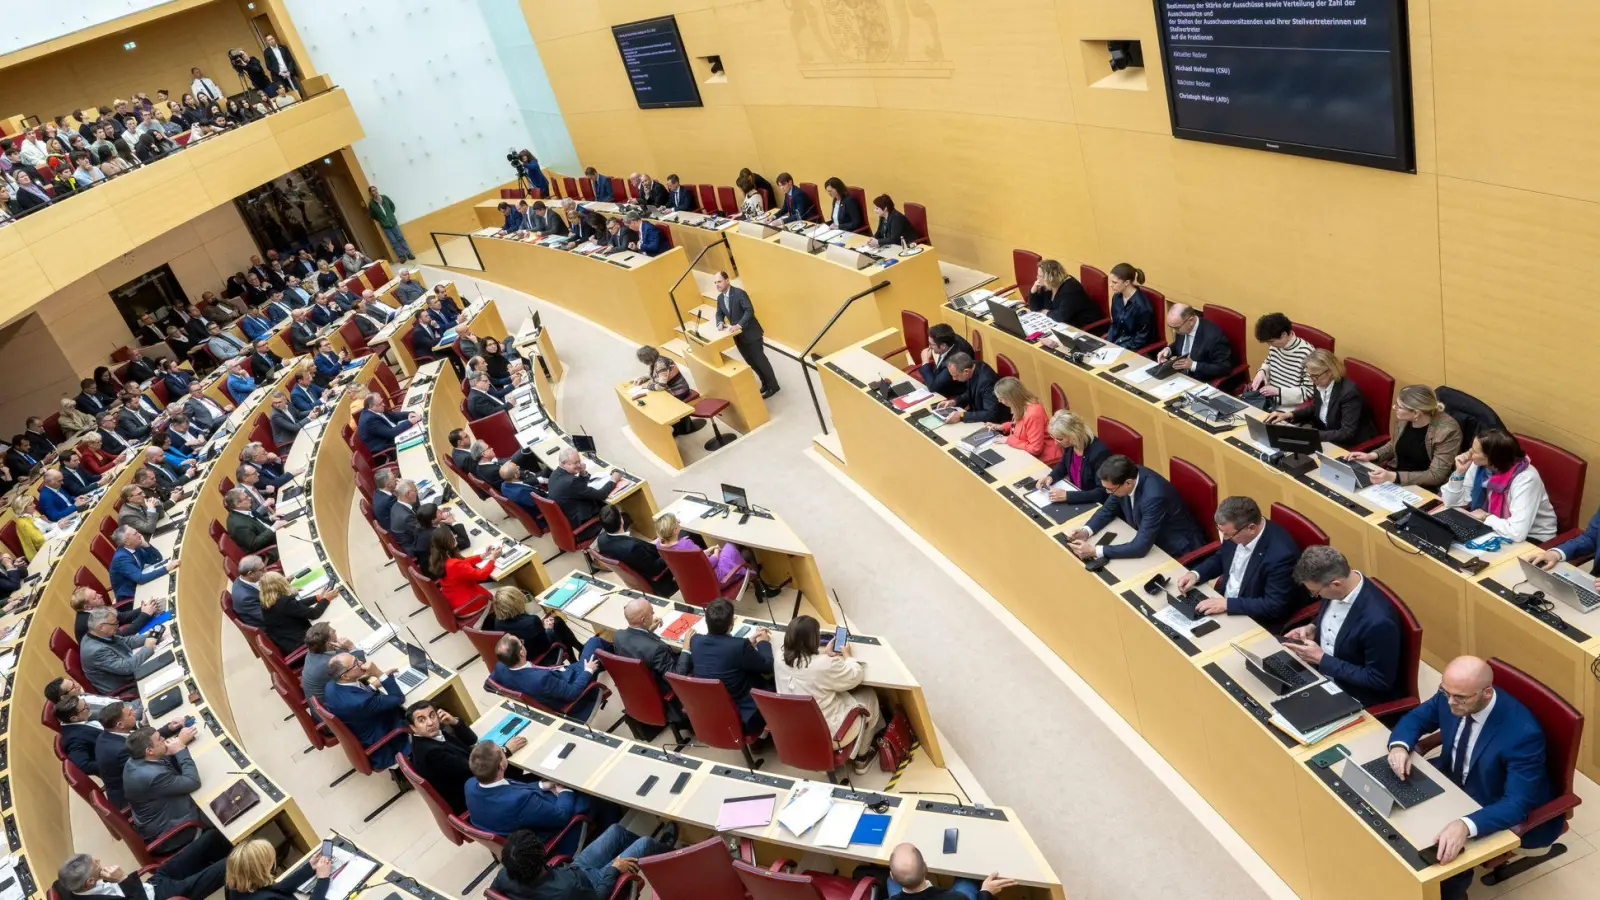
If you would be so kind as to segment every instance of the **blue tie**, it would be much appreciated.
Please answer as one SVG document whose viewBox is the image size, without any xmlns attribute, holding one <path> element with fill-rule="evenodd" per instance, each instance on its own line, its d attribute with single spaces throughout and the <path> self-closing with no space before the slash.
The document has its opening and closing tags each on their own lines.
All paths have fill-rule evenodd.
<svg viewBox="0 0 1600 900">
<path fill-rule="evenodd" d="M 1463 718 L 1459 731 L 1459 735 L 1456 745 L 1452 765 L 1452 772 L 1458 785 L 1465 785 L 1469 746 L 1475 721 L 1470 715 Z"/>
</svg>

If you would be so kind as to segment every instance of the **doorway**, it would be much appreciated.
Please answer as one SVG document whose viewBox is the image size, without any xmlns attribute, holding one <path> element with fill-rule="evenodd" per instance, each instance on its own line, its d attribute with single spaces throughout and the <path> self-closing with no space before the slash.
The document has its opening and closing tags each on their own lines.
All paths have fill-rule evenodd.
<svg viewBox="0 0 1600 900">
<path fill-rule="evenodd" d="M 189 306 L 189 299 L 168 265 L 163 264 L 110 291 L 113 302 L 132 333 L 138 334 L 140 317 L 147 313 L 152 315 L 157 322 L 163 321 L 171 311 Z"/>
</svg>

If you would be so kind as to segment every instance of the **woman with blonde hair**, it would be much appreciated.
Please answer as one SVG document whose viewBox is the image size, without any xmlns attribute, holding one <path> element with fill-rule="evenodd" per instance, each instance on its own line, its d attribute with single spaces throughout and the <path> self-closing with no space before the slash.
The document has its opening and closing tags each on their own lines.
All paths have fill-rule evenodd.
<svg viewBox="0 0 1600 900">
<path fill-rule="evenodd" d="M 729 542 L 702 549 L 711 565 L 719 585 L 726 585 L 749 569 L 758 571 L 759 567 L 753 550 Z M 702 550 L 701 546 L 684 533 L 676 516 L 671 513 L 661 513 L 655 521 L 658 536 L 655 542 L 657 546 L 664 549 L 687 550 Z M 766 599 L 779 593 L 774 589 L 768 588 L 758 576 L 754 582 L 758 597 Z"/>
<path fill-rule="evenodd" d="M 1391 483 L 1437 488 L 1449 479 L 1462 445 L 1463 434 L 1458 422 L 1446 412 L 1433 390 L 1424 384 L 1402 386 L 1396 397 L 1389 441 L 1372 452 L 1359 452 L 1348 454 L 1352 460 L 1376 463 L 1384 468 L 1369 473 L 1372 483 Z"/>
<path fill-rule="evenodd" d="M 1042 260 L 1037 269 L 1036 278 L 1028 292 L 1028 309 L 1044 312 L 1053 320 L 1079 328 L 1084 328 L 1103 319 L 1105 315 L 1088 296 L 1080 282 L 1068 273 L 1058 260 Z"/>
<path fill-rule="evenodd" d="M 1326 349 L 1316 349 L 1308 356 L 1305 363 L 1305 371 L 1312 384 L 1307 401 L 1293 410 L 1279 410 L 1269 414 L 1266 420 L 1270 423 L 1288 422 L 1318 429 L 1321 440 L 1347 449 L 1375 437 L 1376 431 L 1362 394 L 1354 383 L 1345 378 L 1345 370 L 1341 361 Z"/>
<path fill-rule="evenodd" d="M 80 433 L 93 430 L 97 427 L 97 423 L 93 416 L 77 409 L 77 405 L 74 399 L 63 397 L 60 402 L 60 411 L 58 417 L 58 425 L 66 436 L 70 438 Z"/>
<path fill-rule="evenodd" d="M 1011 421 L 986 425 L 990 430 L 1007 435 L 1007 445 L 1026 451 L 1046 464 L 1053 465 L 1062 457 L 1062 446 L 1048 436 L 1046 425 L 1046 414 L 1042 403 L 1017 378 L 1008 376 L 997 381 L 994 388 L 997 399 L 1011 411 Z"/>
<path fill-rule="evenodd" d="M 275 847 L 268 841 L 260 838 L 250 840 L 233 849 L 225 863 L 225 900 L 297 900 L 297 887 L 315 876 L 315 883 L 309 895 L 310 900 L 325 900 L 330 882 L 332 860 L 322 855 L 319 847 L 310 858 L 284 877 L 274 880 L 276 857 Z"/>
<path fill-rule="evenodd" d="M 45 543 L 45 539 L 38 514 L 36 497 L 23 492 L 13 497 L 10 503 L 11 510 L 14 514 L 18 540 L 24 557 L 31 561 L 34 556 Z"/>
<path fill-rule="evenodd" d="M 538 665 L 553 643 L 568 647 L 575 658 L 582 646 L 564 620 L 552 613 L 541 616 L 531 612 L 527 596 L 519 587 L 505 586 L 493 591 L 489 612 L 480 626 L 481 630 L 510 633 L 521 639 L 527 650 L 528 659 Z"/>
<path fill-rule="evenodd" d="M 1109 448 L 1089 431 L 1086 423 L 1069 409 L 1058 410 L 1050 419 L 1047 428 L 1049 435 L 1060 447 L 1061 457 L 1049 473 L 1038 480 L 1037 488 L 1049 490 L 1049 498 L 1052 503 L 1086 504 L 1104 502 L 1106 495 L 1097 475 L 1100 465 L 1112 455 Z M 1056 486 L 1064 481 L 1077 489 Z"/>
<path fill-rule="evenodd" d="M 831 734 L 836 735 L 857 709 L 860 713 L 837 743 L 841 747 L 849 747 L 855 773 L 864 774 L 871 765 L 877 734 L 883 723 L 880 701 L 873 688 L 864 684 L 866 664 L 853 659 L 849 643 L 837 652 L 821 641 L 819 621 L 807 614 L 793 619 L 786 628 L 781 653 L 774 654 L 774 679 L 777 692 L 810 696 L 815 699 Z"/>
<path fill-rule="evenodd" d="M 286 657 L 304 646 L 306 631 L 327 609 L 334 595 L 333 589 L 326 589 L 309 602 L 300 598 L 286 576 L 277 572 L 267 572 L 258 583 L 259 595 L 265 634 Z"/>
</svg>

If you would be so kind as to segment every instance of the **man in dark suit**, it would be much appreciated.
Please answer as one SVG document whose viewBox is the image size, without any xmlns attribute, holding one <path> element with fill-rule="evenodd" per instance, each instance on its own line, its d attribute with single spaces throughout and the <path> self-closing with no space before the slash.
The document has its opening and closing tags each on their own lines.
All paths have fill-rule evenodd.
<svg viewBox="0 0 1600 900">
<path fill-rule="evenodd" d="M 188 388 L 187 398 L 183 400 L 181 408 L 191 423 L 208 433 L 214 432 L 227 418 L 229 411 L 216 401 L 205 395 L 203 385 L 198 381 L 190 381 Z"/>
<path fill-rule="evenodd" d="M 127 363 L 123 379 L 124 382 L 142 384 L 154 377 L 156 370 L 155 365 L 148 359 L 143 356 L 142 350 L 138 347 L 129 347 L 131 357 Z"/>
<path fill-rule="evenodd" d="M 226 505 L 229 510 L 226 522 L 226 533 L 245 553 L 259 555 L 269 565 L 276 562 L 278 555 L 275 528 L 279 523 L 257 515 L 254 500 L 246 489 L 236 487 L 225 496 Z"/>
<path fill-rule="evenodd" d="M 307 308 L 311 305 L 314 284 L 291 275 L 288 279 L 282 294 L 282 300 L 290 309 Z"/>
<path fill-rule="evenodd" d="M 150 439 L 151 428 L 155 420 L 138 407 L 131 405 L 125 405 L 118 415 L 117 432 L 126 439 L 133 442 L 140 442 Z"/>
<path fill-rule="evenodd" d="M 288 48 L 279 45 L 275 36 L 270 34 L 265 37 L 262 58 L 262 62 L 267 74 L 271 78 L 273 86 L 278 93 L 290 91 L 299 92 L 300 71 L 296 61 Z"/>
<path fill-rule="evenodd" d="M 364 747 L 370 747 L 403 724 L 404 693 L 393 674 L 384 674 L 373 662 L 358 663 L 351 653 L 340 653 L 328 662 L 329 681 L 325 688 L 323 705 L 356 735 Z M 410 737 L 402 735 L 382 743 L 367 755 L 374 770 L 395 769 L 397 757 L 410 748 Z M 405 782 L 396 768 L 392 775 L 398 785 Z"/>
<path fill-rule="evenodd" d="M 194 380 L 194 372 L 180 368 L 170 360 L 163 359 L 158 368 L 162 382 L 165 386 L 168 392 L 169 401 L 176 401 L 185 396 L 190 385 Z"/>
<path fill-rule="evenodd" d="M 80 393 L 73 397 L 78 410 L 93 415 L 98 416 L 107 411 L 111 405 L 96 391 L 96 386 L 92 377 L 80 381 Z"/>
<path fill-rule="evenodd" d="M 1197 611 L 1207 615 L 1248 615 L 1269 632 L 1278 633 L 1291 617 L 1310 602 L 1310 597 L 1292 574 L 1300 553 L 1298 546 L 1285 528 L 1265 519 L 1254 500 L 1248 497 L 1237 496 L 1224 499 L 1218 506 L 1215 516 L 1221 547 L 1179 578 L 1176 588 L 1185 592 L 1198 583 L 1217 580 L 1216 590 L 1223 596 L 1206 599 L 1197 604 Z"/>
<path fill-rule="evenodd" d="M 431 532 L 422 527 L 416 513 L 419 500 L 417 487 L 414 481 L 403 479 L 395 483 L 394 498 L 390 511 L 388 530 L 397 543 L 415 558 L 425 559 L 429 551 Z M 454 519 L 448 509 L 439 511 L 436 525 L 451 524 Z"/>
<path fill-rule="evenodd" d="M 1187 304 L 1175 303 L 1168 306 L 1167 325 L 1173 332 L 1173 339 L 1157 355 L 1158 362 L 1173 359 L 1173 369 L 1201 381 L 1210 381 L 1228 375 L 1234 368 L 1233 351 L 1226 336 L 1218 325 L 1203 318 L 1195 308 Z"/>
<path fill-rule="evenodd" d="M 358 294 L 346 289 L 342 285 L 329 294 L 329 299 L 335 312 L 335 318 L 353 309 L 362 297 Z"/>
<path fill-rule="evenodd" d="M 340 316 L 340 312 L 333 304 L 331 292 L 318 295 L 316 302 L 309 309 L 309 320 L 319 329 L 324 328 Z"/>
<path fill-rule="evenodd" d="M 500 466 L 497 488 L 505 499 L 514 503 L 523 509 L 543 527 L 547 527 L 543 515 L 534 498 L 537 490 L 535 485 L 528 482 L 538 480 L 537 476 L 530 478 L 524 476 L 524 471 L 519 464 L 513 461 L 504 461 Z"/>
<path fill-rule="evenodd" d="M 311 320 L 309 310 L 304 308 L 297 308 L 291 314 L 291 324 L 288 330 L 288 340 L 293 351 L 297 356 L 313 352 L 317 341 L 317 328 Z"/>
<path fill-rule="evenodd" d="M 674 577 L 654 543 L 637 538 L 628 533 L 623 517 L 615 507 L 608 504 L 599 512 L 601 531 L 594 546 L 597 552 L 608 559 L 622 563 L 650 583 L 650 593 L 663 597 L 670 597 L 679 590 Z"/>
<path fill-rule="evenodd" d="M 667 177 L 667 192 L 670 206 L 676 211 L 698 211 L 699 205 L 694 190 L 683 186 L 675 173 Z"/>
<path fill-rule="evenodd" d="M 358 438 L 372 455 L 394 449 L 396 436 L 405 432 L 420 421 L 420 415 L 414 412 L 402 415 L 386 413 L 384 397 L 376 393 L 369 393 L 363 401 L 363 408 L 358 419 L 357 430 Z"/>
<path fill-rule="evenodd" d="M 541 199 L 532 204 L 528 218 L 527 230 L 542 233 L 547 235 L 568 233 L 568 226 L 554 210 L 548 207 Z"/>
<path fill-rule="evenodd" d="M 308 380 L 298 380 L 289 393 L 290 404 L 295 411 L 302 416 L 308 415 L 320 404 L 324 394 L 324 389 Z"/>
<path fill-rule="evenodd" d="M 82 468 L 82 455 L 75 450 L 69 450 L 61 460 L 60 467 L 63 478 L 62 488 L 69 497 L 75 499 L 91 492 L 101 486 L 102 481 Z"/>
<path fill-rule="evenodd" d="M 629 627 L 614 632 L 612 641 L 617 655 L 643 661 L 656 674 L 658 682 L 665 686 L 664 675 L 668 673 L 689 674 L 692 666 L 692 655 L 669 645 L 655 631 L 661 624 L 653 606 L 645 597 L 632 597 L 625 604 L 624 615 Z"/>
<path fill-rule="evenodd" d="M 161 343 L 167 339 L 164 330 L 156 323 L 153 314 L 145 313 L 139 317 L 139 328 L 136 335 L 141 343 L 146 346 L 152 346 Z"/>
<path fill-rule="evenodd" d="M 343 351 L 335 351 L 330 340 L 323 339 L 318 342 L 317 351 L 313 360 L 315 371 L 312 382 L 325 389 L 341 373 L 345 364 L 348 360 L 348 354 Z"/>
<path fill-rule="evenodd" d="M 353 310 L 352 320 L 363 338 L 370 339 L 388 323 L 384 313 L 384 305 L 375 301 L 370 301 L 364 297 L 359 299 Z"/>
<path fill-rule="evenodd" d="M 665 187 L 647 174 L 641 174 L 639 189 L 639 204 L 654 207 L 671 206 L 671 200 Z"/>
<path fill-rule="evenodd" d="M 71 762 L 88 775 L 98 777 L 99 772 L 94 750 L 102 727 L 90 716 L 90 708 L 80 695 L 72 695 L 61 699 L 54 704 L 53 712 L 57 720 L 62 748 Z"/>
<path fill-rule="evenodd" d="M 497 211 L 503 215 L 503 221 L 501 231 L 506 234 L 513 234 L 528 230 L 528 221 L 520 208 L 502 200 L 497 206 Z"/>
<path fill-rule="evenodd" d="M 994 423 L 1010 421 L 1011 413 L 999 400 L 993 388 L 999 379 L 993 368 L 965 353 L 954 351 L 945 357 L 946 373 L 953 387 L 960 386 L 960 391 L 937 404 L 936 409 L 951 410 L 944 421 L 950 423 L 963 422 Z"/>
<path fill-rule="evenodd" d="M 412 737 L 408 761 L 419 776 L 437 791 L 451 811 L 458 815 L 466 813 L 465 784 L 472 776 L 468 761 L 472 748 L 480 740 L 470 726 L 445 710 L 438 709 L 425 699 L 409 705 L 405 711 L 405 720 Z M 506 741 L 507 752 L 515 753 L 527 744 L 527 738 L 519 735 Z"/>
<path fill-rule="evenodd" d="M 734 336 L 734 343 L 744 360 L 756 373 L 759 379 L 761 396 L 766 399 L 781 390 L 765 353 L 763 329 L 754 311 L 751 299 L 746 291 L 732 286 L 727 271 L 718 271 L 714 279 L 714 286 L 717 293 L 715 323 L 718 328 L 737 328 L 741 330 Z"/>
<path fill-rule="evenodd" d="M 272 411 L 269 418 L 273 444 L 278 447 L 287 447 L 291 445 L 303 426 L 303 422 L 299 414 L 290 405 L 288 395 L 280 391 L 274 393 L 271 402 Z"/>
<path fill-rule="evenodd" d="M 628 249 L 639 252 L 651 257 L 657 256 L 669 249 L 665 234 L 655 225 L 646 221 L 636 212 L 630 212 L 622 219 L 627 233 Z"/>
<path fill-rule="evenodd" d="M 106 452 L 117 455 L 131 448 L 133 444 L 125 439 L 116 431 L 117 421 L 117 414 L 112 412 L 106 412 L 99 417 L 101 441 L 101 448 Z M 19 470 L 12 466 L 13 474 L 17 474 Z"/>
<path fill-rule="evenodd" d="M 1350 566 L 1341 553 L 1328 545 L 1307 547 L 1296 566 L 1293 575 L 1314 596 L 1323 600 L 1314 623 L 1288 631 L 1283 638 L 1284 647 L 1366 706 L 1400 698 L 1408 688 L 1409 676 L 1401 671 L 1404 654 L 1404 643 L 1399 616 L 1387 597 Z"/>
<path fill-rule="evenodd" d="M 490 675 L 496 683 L 528 696 L 542 706 L 581 721 L 587 721 L 597 706 L 599 691 L 586 692 L 595 679 L 601 662 L 593 657 L 596 650 L 610 651 L 613 645 L 598 636 L 591 637 L 585 645 L 579 660 L 561 666 L 545 668 L 532 665 L 523 642 L 515 634 L 505 634 L 496 642 L 496 663 Z"/>
<path fill-rule="evenodd" d="M 466 402 L 468 417 L 471 420 L 483 419 L 496 413 L 509 411 L 510 407 L 491 393 L 491 380 L 486 371 L 480 371 L 471 377 Z"/>
<path fill-rule="evenodd" d="M 270 297 L 268 302 L 257 315 L 263 317 L 273 326 L 289 318 L 295 308 L 282 292 L 276 292 Z"/>
<path fill-rule="evenodd" d="M 203 315 L 197 306 L 191 305 L 178 312 L 183 321 L 183 330 L 193 343 L 204 344 L 210 337 L 209 327 L 210 323 Z"/>
<path fill-rule="evenodd" d="M 281 365 L 282 361 L 280 357 L 270 349 L 269 340 L 263 339 L 255 342 L 248 359 L 251 377 L 256 380 L 258 384 L 265 383 Z"/>
<path fill-rule="evenodd" d="M 371 499 L 372 514 L 375 521 L 386 533 L 390 531 L 391 515 L 396 499 L 391 489 L 395 480 L 394 470 L 390 468 L 379 468 L 374 475 L 374 489 Z"/>
<path fill-rule="evenodd" d="M 439 353 L 435 349 L 441 341 L 442 333 L 437 327 L 429 321 L 429 316 L 425 315 L 416 316 L 411 334 L 412 353 L 418 363 L 430 362 L 439 358 Z M 453 357 L 447 357 L 454 361 Z"/>
<path fill-rule="evenodd" d="M 447 440 L 451 447 L 451 460 L 457 468 L 464 472 L 475 473 L 476 462 L 469 449 L 473 442 L 471 435 L 465 429 L 457 428 L 450 431 L 447 436 Z"/>
<path fill-rule="evenodd" d="M 1600 545 L 1600 510 L 1591 517 L 1583 532 L 1551 549 L 1528 555 L 1527 559 L 1547 570 L 1555 570 L 1560 562 L 1587 557 L 1595 557 L 1591 570 L 1595 577 L 1595 589 L 1600 590 Z"/>
<path fill-rule="evenodd" d="M 1434 839 L 1439 864 L 1448 864 L 1460 854 L 1466 841 L 1518 826 L 1535 809 L 1554 797 L 1546 763 L 1546 737 L 1536 717 L 1514 697 L 1493 687 L 1493 670 L 1482 659 L 1465 655 L 1452 660 L 1444 670 L 1439 692 L 1401 718 L 1390 735 L 1389 766 L 1401 780 L 1407 778 L 1412 768 L 1411 753 L 1424 735 L 1438 731 L 1442 751 L 1429 763 L 1469 795 L 1481 808 L 1446 824 Z M 1530 850 L 1550 846 L 1563 831 L 1563 817 L 1557 816 L 1522 835 L 1521 846 Z M 1473 882 L 1473 868 L 1441 881 L 1440 900 L 1462 900 Z"/>
<path fill-rule="evenodd" d="M 1203 545 L 1206 537 L 1186 508 L 1177 492 L 1166 478 L 1120 454 L 1111 456 L 1100 467 L 1097 476 L 1107 494 L 1107 499 L 1086 524 L 1072 535 L 1070 549 L 1082 559 L 1092 559 L 1102 556 L 1108 559 L 1140 558 L 1156 547 L 1176 558 Z M 1091 542 L 1092 535 L 1119 519 L 1134 527 L 1137 533 L 1128 542 L 1099 545 Z"/>
<path fill-rule="evenodd" d="M 719 597 L 708 605 L 705 612 L 706 634 L 694 634 L 690 639 L 691 672 L 695 677 L 712 678 L 721 680 L 736 704 L 747 734 L 759 734 L 765 723 L 749 693 L 753 687 L 772 689 L 773 651 L 769 630 L 763 627 L 754 629 L 747 638 L 735 637 L 730 634 L 734 618 L 734 607 L 730 601 Z"/>
<path fill-rule="evenodd" d="M 523 782 L 507 779 L 507 751 L 491 741 L 480 741 L 469 754 L 469 763 L 473 776 L 464 789 L 466 804 L 472 825 L 502 836 L 524 828 L 537 831 L 545 841 L 555 836 L 575 815 L 589 813 L 592 799 L 555 782 Z M 580 829 L 574 829 L 553 851 L 568 854 L 576 850 Z"/>
<path fill-rule="evenodd" d="M 123 792 L 123 775 L 129 756 L 127 745 L 127 737 L 137 725 L 137 715 L 133 704 L 113 701 L 101 709 L 96 717 L 101 726 L 95 746 L 95 759 L 106 796 L 115 808 L 121 809 L 127 805 Z"/>
<path fill-rule="evenodd" d="M 813 206 L 808 195 L 794 183 L 790 174 L 784 171 L 776 177 L 776 186 L 782 203 L 777 215 L 779 219 L 786 222 L 805 221 L 812 220 L 818 216 L 818 212 Z"/>
<path fill-rule="evenodd" d="M 584 459 L 575 449 L 567 448 L 559 452 L 557 468 L 551 472 L 547 493 L 550 500 L 557 502 L 580 543 L 598 534 L 599 522 L 594 521 L 612 493 L 622 481 L 622 472 L 613 469 L 610 486 L 591 487 Z"/>
</svg>

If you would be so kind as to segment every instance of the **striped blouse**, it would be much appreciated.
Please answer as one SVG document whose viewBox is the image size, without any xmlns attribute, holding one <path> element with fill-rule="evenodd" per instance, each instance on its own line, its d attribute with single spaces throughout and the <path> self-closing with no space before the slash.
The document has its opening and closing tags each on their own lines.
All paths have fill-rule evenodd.
<svg viewBox="0 0 1600 900">
<path fill-rule="evenodd" d="M 1310 396 L 1311 381 L 1305 370 L 1305 362 L 1314 349 L 1308 342 L 1297 336 L 1293 336 L 1288 344 L 1282 348 L 1269 346 L 1263 368 L 1267 374 L 1267 383 L 1280 391 L 1282 407 L 1296 406 Z"/>
</svg>

